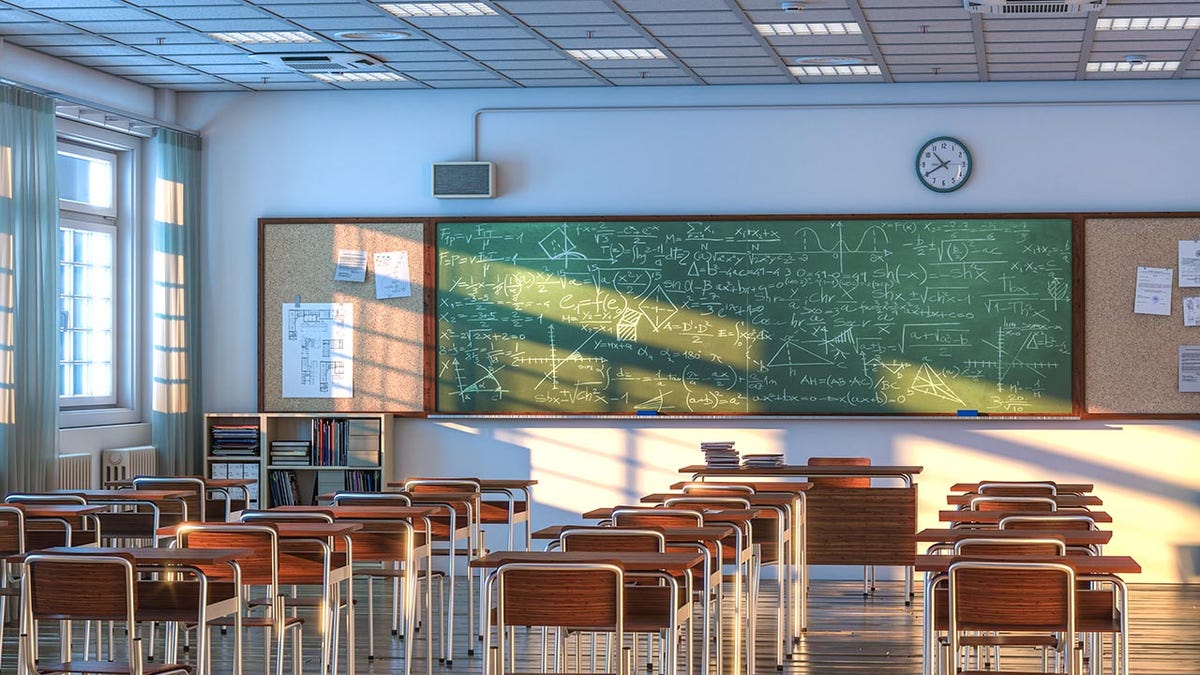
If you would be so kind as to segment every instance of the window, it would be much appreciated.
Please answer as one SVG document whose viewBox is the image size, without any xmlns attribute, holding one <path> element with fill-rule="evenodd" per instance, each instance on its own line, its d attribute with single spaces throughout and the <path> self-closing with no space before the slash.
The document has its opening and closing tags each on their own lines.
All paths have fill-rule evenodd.
<svg viewBox="0 0 1200 675">
<path fill-rule="evenodd" d="M 136 231 L 133 209 L 133 170 L 139 139 L 59 120 L 60 136 L 57 163 L 60 210 L 59 241 L 59 391 L 62 427 L 74 427 L 139 421 L 135 382 L 135 300 L 137 296 Z"/>
</svg>

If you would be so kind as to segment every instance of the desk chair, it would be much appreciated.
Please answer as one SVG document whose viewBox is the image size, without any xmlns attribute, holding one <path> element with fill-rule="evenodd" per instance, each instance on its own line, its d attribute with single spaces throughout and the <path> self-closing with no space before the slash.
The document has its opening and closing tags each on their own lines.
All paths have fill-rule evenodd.
<svg viewBox="0 0 1200 675">
<path fill-rule="evenodd" d="M 26 519 L 25 534 L 25 546 L 28 551 L 61 546 L 98 546 L 101 538 L 99 521 L 93 516 L 86 517 L 69 517 Z M 4 502 L 8 504 L 76 505 L 83 506 L 88 504 L 83 497 L 75 495 L 14 493 L 6 496 Z M 93 525 L 90 529 L 88 523 Z"/>
<path fill-rule="evenodd" d="M 303 540 L 281 539 L 278 576 L 280 584 L 291 587 L 291 595 L 282 597 L 285 606 L 295 612 L 300 608 L 313 608 L 318 614 L 324 668 L 331 665 L 336 674 L 340 640 L 341 614 L 344 610 L 347 618 L 347 660 L 352 667 L 354 658 L 354 636 L 351 604 L 341 596 L 341 581 L 352 584 L 351 555 L 344 545 L 330 540 Z M 239 522 L 267 524 L 299 522 L 334 523 L 334 517 L 314 507 L 314 511 L 242 511 Z M 317 597 L 297 595 L 301 585 L 320 587 L 321 593 Z M 252 605 L 274 602 L 273 598 L 251 600 Z"/>
<path fill-rule="evenodd" d="M 1082 656 L 1076 644 L 1075 576 L 1071 567 L 1057 562 L 1007 562 L 961 559 L 949 567 L 949 602 L 947 639 L 947 671 L 961 675 L 986 675 L 984 670 L 960 667 L 965 661 L 962 657 L 963 647 L 1044 646 L 1058 651 L 1070 675 L 1081 675 Z"/>
<path fill-rule="evenodd" d="M 542 672 L 565 673 L 565 637 L 568 631 L 607 632 L 613 634 L 617 645 L 623 645 L 625 632 L 625 578 L 620 565 L 603 563 L 582 564 L 576 563 L 510 563 L 499 567 L 490 577 L 491 583 L 485 586 L 484 606 L 491 606 L 490 591 L 495 588 L 495 612 L 487 612 L 489 626 L 485 631 L 485 652 L 489 658 L 485 673 L 492 675 L 515 673 L 515 650 L 505 637 L 511 627 L 526 626 L 542 628 Z M 616 675 L 632 675 L 631 654 L 623 650 L 615 671 Z M 556 632 L 553 668 L 546 670 L 548 632 L 552 627 Z M 494 615 L 498 646 L 491 646 L 491 619 Z"/>
<path fill-rule="evenodd" d="M 356 569 L 355 574 L 366 578 L 368 583 L 368 606 L 371 643 L 369 654 L 373 653 L 374 614 L 373 607 L 373 579 L 378 578 L 392 581 L 392 617 L 391 634 L 403 638 L 400 622 L 400 599 L 403 595 L 403 566 L 409 562 L 395 558 L 390 566 L 381 559 L 377 565 Z M 407 507 L 412 505 L 409 496 L 399 493 L 375 492 L 338 492 L 333 495 L 331 502 L 333 506 L 388 506 Z M 437 584 L 440 631 L 444 634 L 446 617 L 443 606 L 445 601 L 444 586 L 445 571 L 428 568 L 417 570 L 417 579 L 427 579 Z M 426 531 L 415 535 L 414 549 L 428 549 L 431 534 L 427 526 Z M 356 559 L 362 551 L 355 534 Z M 446 658 L 443 645 L 442 661 Z M 432 612 L 432 605 L 427 608 L 427 613 Z M 432 588 L 426 595 L 432 596 Z M 420 593 L 416 592 L 414 596 L 420 598 Z M 422 624 L 418 621 L 416 629 Z"/>
<path fill-rule="evenodd" d="M 815 488 L 821 487 L 848 488 L 871 488 L 871 477 L 840 477 L 810 476 L 807 481 Z M 849 457 L 829 456 L 817 456 L 808 458 L 806 465 L 811 466 L 871 466 L 871 461 L 870 457 L 856 456 Z M 866 596 L 874 593 L 876 589 L 876 568 L 872 565 L 865 565 L 863 569 L 863 594 Z"/>
<path fill-rule="evenodd" d="M 1054 512 L 1043 515 L 1027 515 L 1002 517 L 998 523 L 998 529 L 1004 530 L 1010 529 L 1030 530 L 1033 537 L 1036 531 L 1087 530 L 1095 531 L 1100 529 L 1092 517 L 1085 514 Z M 1068 551 L 1075 551 L 1099 556 L 1102 552 L 1102 546 L 1097 545 L 1093 547 L 1068 547 Z"/>
<path fill-rule="evenodd" d="M 1001 496 L 1030 497 L 1044 496 L 1053 497 L 1057 496 L 1057 485 L 1051 481 L 1031 481 L 1027 482 L 1015 481 L 983 481 L 978 484 L 976 491 L 980 495 Z"/>
<path fill-rule="evenodd" d="M 444 660 L 448 668 L 453 666 L 453 628 L 455 613 L 455 591 L 457 580 L 455 558 L 462 554 L 466 563 L 486 552 L 479 517 L 482 506 L 482 486 L 477 478 L 409 478 L 402 483 L 403 493 L 408 495 L 414 505 L 437 506 L 447 510 L 450 530 L 447 552 L 449 569 L 449 591 L 446 611 L 447 619 L 447 629 L 443 637 Z M 475 588 L 468 570 L 467 585 L 468 596 L 467 621 L 468 635 L 478 635 L 482 641 L 483 616 L 475 617 Z M 457 549 L 460 532 L 457 525 L 460 512 L 465 519 L 466 549 Z M 463 499 L 443 500 L 446 493 L 460 493 L 469 497 Z M 474 640 L 468 639 L 468 655 L 474 655 Z M 480 587 L 484 584 L 483 571 L 478 570 Z"/>
<path fill-rule="evenodd" d="M 723 597 L 723 575 L 721 562 L 724 558 L 722 542 L 717 541 L 711 547 L 696 543 L 705 555 L 705 568 L 699 573 L 703 589 L 701 600 L 703 621 L 701 625 L 702 643 L 702 661 L 706 668 L 712 657 L 710 635 L 723 636 L 724 621 L 720 610 Z M 650 528 L 699 527 L 704 525 L 704 516 L 699 510 L 680 508 L 618 507 L 611 512 L 610 525 L 616 528 Z M 723 664 L 723 639 L 716 639 L 716 664 Z"/>
<path fill-rule="evenodd" d="M 137 637 L 135 611 L 138 601 L 135 566 L 132 557 L 120 554 L 91 555 L 57 555 L 34 553 L 25 558 L 25 580 L 22 586 L 22 614 L 24 623 L 20 648 L 23 671 L 31 675 L 69 673 L 102 673 L 110 675 L 165 675 L 171 673 L 190 674 L 190 667 L 178 664 L 148 663 L 143 659 L 141 638 Z M 89 621 L 117 621 L 126 623 L 126 661 L 86 661 L 70 660 L 70 620 Z M 37 639 L 37 621 L 60 621 L 63 646 L 60 656 L 64 661 L 57 663 L 47 663 L 39 657 Z"/>
<path fill-rule="evenodd" d="M 236 587 L 265 586 L 267 602 L 252 606 L 240 592 L 237 596 L 242 605 L 232 618 L 222 616 L 209 624 L 224 627 L 233 626 L 235 643 L 234 656 L 235 675 L 240 675 L 242 667 L 242 627 L 262 627 L 264 632 L 264 673 L 270 673 L 271 640 L 275 640 L 276 674 L 283 675 L 284 643 L 287 633 L 292 632 L 292 655 L 294 675 L 301 672 L 301 644 L 303 619 L 286 614 L 280 590 L 278 533 L 270 524 L 220 523 L 185 523 L 177 529 L 175 544 L 180 547 L 203 548 L 240 548 L 252 550 L 253 554 L 238 558 L 236 569 L 223 565 L 203 569 L 211 581 L 232 583 Z M 265 610 L 262 616 L 252 614 L 259 606 Z"/>
<path fill-rule="evenodd" d="M 25 526 L 24 513 L 18 506 L 0 504 L 0 558 L 0 671 L 3 667 L 3 638 L 8 616 L 9 597 L 18 601 L 13 604 L 19 608 L 21 565 L 10 565 L 5 559 L 9 556 L 15 556 L 25 553 Z"/>
<path fill-rule="evenodd" d="M 189 491 L 188 495 L 184 497 L 178 510 L 170 508 L 160 510 L 160 521 L 163 526 L 169 526 L 184 522 L 206 522 L 210 520 L 206 502 L 206 490 L 203 478 L 192 476 L 136 476 L 131 482 L 134 489 L 151 489 Z M 212 520 L 225 521 L 227 517 L 223 515 Z"/>
<path fill-rule="evenodd" d="M 682 623 L 687 622 L 687 673 L 693 672 L 691 605 L 690 592 L 685 596 L 676 592 L 677 585 L 665 583 L 661 575 L 639 575 L 627 574 L 625 593 L 625 622 L 627 631 L 634 634 L 633 655 L 638 655 L 637 634 L 659 635 L 659 673 L 675 672 L 678 661 L 676 648 Z M 557 540 L 562 551 L 623 552 L 666 552 L 666 542 L 661 529 L 602 527 L 581 527 L 564 529 Z M 654 670 L 651 661 L 652 643 L 647 639 L 647 671 Z M 676 595 L 675 602 L 671 604 L 671 593 Z"/>
<path fill-rule="evenodd" d="M 964 510 L 987 511 L 1042 511 L 1053 512 L 1058 510 L 1057 501 L 1051 497 L 978 495 L 970 499 Z"/>
</svg>

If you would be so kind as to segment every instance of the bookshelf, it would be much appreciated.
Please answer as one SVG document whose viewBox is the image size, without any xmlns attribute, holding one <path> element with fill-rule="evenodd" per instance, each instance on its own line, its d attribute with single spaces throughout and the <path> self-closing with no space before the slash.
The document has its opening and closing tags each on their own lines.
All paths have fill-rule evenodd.
<svg viewBox="0 0 1200 675">
<path fill-rule="evenodd" d="M 263 508 L 286 504 L 310 504 L 318 494 L 340 490 L 380 491 L 388 474 L 391 453 L 392 415 L 383 413 L 249 413 L 237 415 L 208 414 L 206 463 L 209 477 L 254 477 L 258 481 L 252 492 L 252 506 Z M 220 442 L 228 436 L 230 427 L 256 428 L 258 441 L 252 452 L 232 458 Z M 227 472 L 239 470 L 241 475 L 231 475 Z"/>
<path fill-rule="evenodd" d="M 246 508 L 258 508 L 261 503 L 259 487 L 262 456 L 262 420 L 258 414 L 233 413 L 211 413 L 206 415 L 205 432 L 205 476 L 212 478 L 254 478 L 256 482 L 247 488 L 249 500 Z"/>
</svg>

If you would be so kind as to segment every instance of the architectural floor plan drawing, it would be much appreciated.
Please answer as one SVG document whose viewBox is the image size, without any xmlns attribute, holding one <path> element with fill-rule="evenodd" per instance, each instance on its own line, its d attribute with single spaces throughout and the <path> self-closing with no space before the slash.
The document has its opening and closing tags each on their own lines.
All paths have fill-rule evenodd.
<svg viewBox="0 0 1200 675">
<path fill-rule="evenodd" d="M 282 307 L 282 398 L 353 398 L 353 305 L 348 303 L 284 303 Z"/>
</svg>

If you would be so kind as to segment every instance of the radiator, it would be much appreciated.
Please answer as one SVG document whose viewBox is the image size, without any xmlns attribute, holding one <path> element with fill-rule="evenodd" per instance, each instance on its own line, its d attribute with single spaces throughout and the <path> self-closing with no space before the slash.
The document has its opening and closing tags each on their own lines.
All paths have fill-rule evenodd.
<svg viewBox="0 0 1200 675">
<path fill-rule="evenodd" d="M 101 451 L 102 483 L 107 486 L 112 483 L 131 479 L 136 476 L 150 476 L 157 475 L 157 449 L 153 446 L 139 446 L 135 447 L 106 449 Z"/>
<path fill-rule="evenodd" d="M 71 454 L 63 454 L 58 456 L 58 488 L 63 489 L 93 489 L 92 480 L 92 455 L 88 453 L 73 453 Z"/>
</svg>

